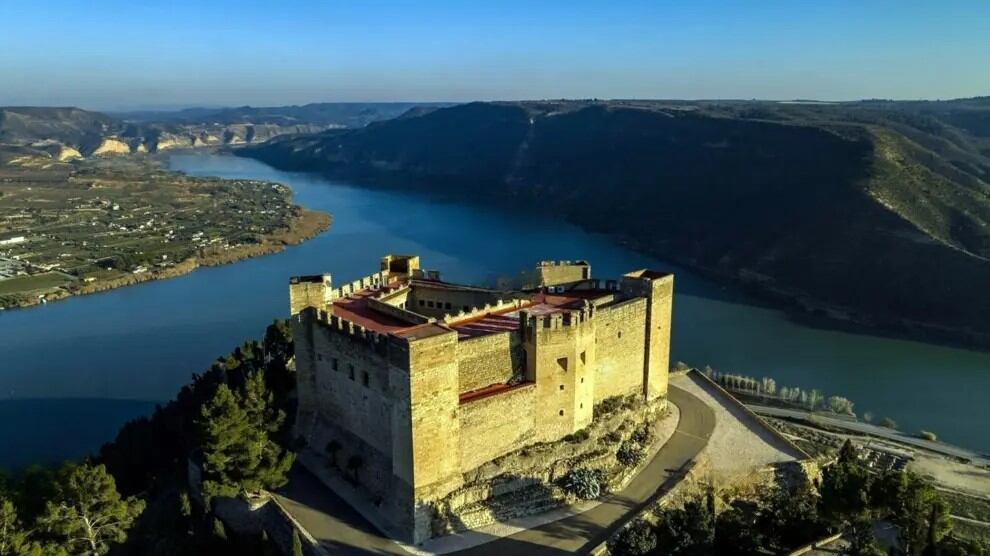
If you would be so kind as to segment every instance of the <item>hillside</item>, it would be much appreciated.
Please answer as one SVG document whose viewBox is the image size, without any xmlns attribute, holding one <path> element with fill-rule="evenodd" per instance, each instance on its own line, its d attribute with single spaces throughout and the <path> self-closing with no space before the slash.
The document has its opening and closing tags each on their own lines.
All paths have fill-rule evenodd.
<svg viewBox="0 0 990 556">
<path fill-rule="evenodd" d="M 655 101 L 476 103 L 411 115 L 357 129 L 281 138 L 242 152 L 285 169 L 314 170 L 377 185 L 408 188 L 443 196 L 556 213 L 587 228 L 612 234 L 642 250 L 751 287 L 756 291 L 829 316 L 990 348 L 990 298 L 983 289 L 990 280 L 990 195 L 987 138 L 978 122 L 990 107 L 978 99 L 952 106 L 876 101 L 836 104 L 808 103 Z M 959 128 L 958 121 L 976 122 Z"/>
<path fill-rule="evenodd" d="M 191 108 L 175 111 L 152 111 L 124 112 L 113 115 L 127 121 L 162 123 L 201 123 L 206 122 L 224 124 L 246 123 L 259 124 L 293 125 L 306 124 L 351 128 L 362 127 L 372 122 L 394 118 L 422 104 L 396 102 L 386 103 L 314 103 L 302 105 L 267 107 L 254 107 L 250 106 L 215 108 Z M 440 104 L 429 104 L 436 107 L 444 106 Z"/>
<path fill-rule="evenodd" d="M 192 148 L 214 146 L 234 146 L 260 143 L 281 135 L 319 132 L 328 129 L 361 127 L 369 123 L 395 117 L 417 106 L 409 103 L 323 103 L 300 106 L 223 108 L 215 109 L 196 108 L 170 112 L 135 112 L 110 115 L 69 107 L 0 107 L 0 161 L 50 158 L 60 160 L 97 155 L 155 152 L 179 148 Z"/>
</svg>

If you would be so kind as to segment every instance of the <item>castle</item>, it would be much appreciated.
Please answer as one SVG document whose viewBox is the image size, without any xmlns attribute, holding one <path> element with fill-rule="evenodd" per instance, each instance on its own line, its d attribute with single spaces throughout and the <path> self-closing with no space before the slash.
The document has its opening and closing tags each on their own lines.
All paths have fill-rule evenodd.
<svg viewBox="0 0 990 556">
<path fill-rule="evenodd" d="M 662 404 L 667 392 L 673 275 L 650 270 L 636 270 L 616 280 L 593 280 L 589 263 L 582 261 L 541 262 L 531 274 L 530 283 L 510 292 L 444 282 L 437 271 L 421 270 L 419 256 L 384 256 L 378 272 L 334 289 L 330 275 L 292 277 L 289 288 L 298 385 L 298 409 L 295 432 L 313 452 L 330 453 L 338 467 L 360 473 L 356 484 L 405 541 L 420 542 L 431 536 L 432 504 L 463 484 L 466 473 L 498 457 L 534 443 L 556 441 L 591 424 L 595 404 L 611 397 L 635 394 Z"/>
</svg>

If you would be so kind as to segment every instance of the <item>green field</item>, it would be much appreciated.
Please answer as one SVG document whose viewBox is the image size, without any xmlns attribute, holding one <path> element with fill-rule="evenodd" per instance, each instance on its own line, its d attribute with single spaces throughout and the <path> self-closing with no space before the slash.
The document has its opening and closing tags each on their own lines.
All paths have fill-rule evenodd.
<svg viewBox="0 0 990 556">
<path fill-rule="evenodd" d="M 70 280 L 63 275 L 58 273 L 50 272 L 31 276 L 20 276 L 0 281 L 0 295 L 6 295 L 41 290 L 48 290 L 65 284 Z"/>
</svg>

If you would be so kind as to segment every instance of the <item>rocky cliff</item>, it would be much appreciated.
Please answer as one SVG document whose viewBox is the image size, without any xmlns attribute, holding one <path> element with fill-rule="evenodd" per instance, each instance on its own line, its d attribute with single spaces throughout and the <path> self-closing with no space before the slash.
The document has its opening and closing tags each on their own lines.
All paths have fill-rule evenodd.
<svg viewBox="0 0 990 556">
<path fill-rule="evenodd" d="M 126 114 L 116 117 L 74 108 L 16 107 L 0 108 L 0 148 L 10 153 L 16 147 L 21 156 L 65 161 L 74 157 L 105 156 L 136 153 L 153 153 L 167 150 L 222 146 L 236 146 L 257 144 L 282 135 L 309 133 L 367 123 L 394 116 L 412 106 L 398 103 L 379 104 L 325 104 L 290 107 L 219 109 L 193 109 L 176 112 L 157 112 Z"/>
</svg>

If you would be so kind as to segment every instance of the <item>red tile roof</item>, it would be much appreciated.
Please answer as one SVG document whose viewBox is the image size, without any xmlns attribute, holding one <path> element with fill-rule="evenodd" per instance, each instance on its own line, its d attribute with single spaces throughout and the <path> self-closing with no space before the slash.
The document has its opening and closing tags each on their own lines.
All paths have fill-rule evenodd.
<svg viewBox="0 0 990 556">
<path fill-rule="evenodd" d="M 494 384 L 478 389 L 459 394 L 459 403 L 464 404 L 507 392 L 513 391 L 528 387 L 535 386 L 535 382 L 522 382 L 514 385 L 502 384 Z"/>
</svg>

